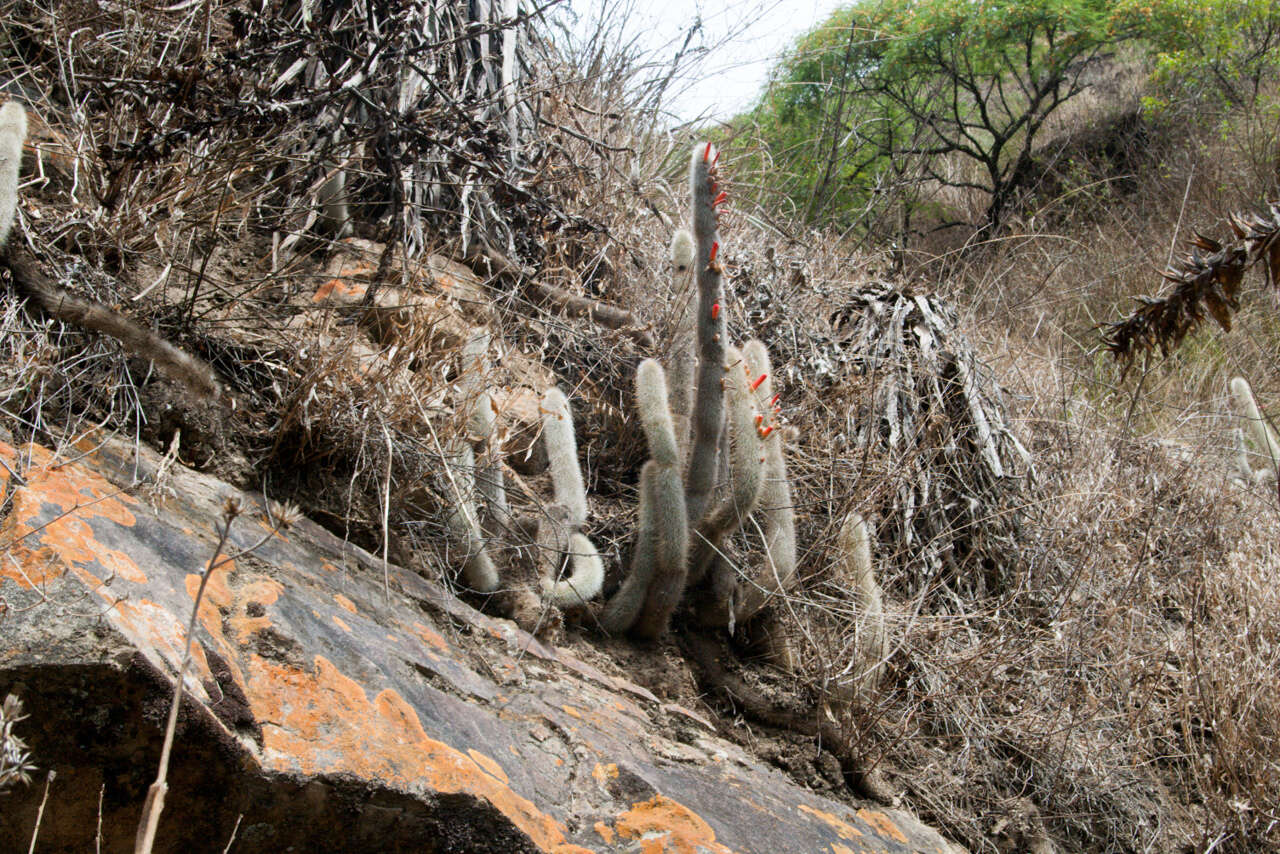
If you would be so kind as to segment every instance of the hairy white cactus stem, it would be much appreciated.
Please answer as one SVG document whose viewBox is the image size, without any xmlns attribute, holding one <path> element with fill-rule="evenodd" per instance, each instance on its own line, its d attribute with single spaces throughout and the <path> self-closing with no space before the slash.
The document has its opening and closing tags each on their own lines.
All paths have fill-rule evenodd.
<svg viewBox="0 0 1280 854">
<path fill-rule="evenodd" d="M 856 668 L 855 687 L 856 693 L 864 697 L 873 690 L 878 682 L 888 644 L 882 594 L 875 577 L 871 551 L 870 527 L 858 513 L 852 512 L 845 519 L 838 538 L 838 546 L 846 577 L 851 583 L 857 615 L 855 627 L 855 655 L 850 667 Z"/>
<path fill-rule="evenodd" d="M 1249 383 L 1243 377 L 1235 377 L 1230 382 L 1230 391 L 1237 412 L 1245 421 L 1258 453 L 1263 457 L 1267 466 L 1262 472 L 1254 472 L 1246 454 L 1242 446 L 1237 464 L 1251 473 L 1247 479 L 1252 482 L 1274 481 L 1280 468 L 1280 439 L 1261 412 Z"/>
<path fill-rule="evenodd" d="M 475 485 L 474 476 L 475 458 L 469 443 L 460 442 L 458 447 L 451 456 L 449 474 L 451 482 L 447 487 L 453 494 L 453 500 L 447 522 L 450 530 L 464 550 L 463 578 L 467 585 L 476 591 L 487 593 L 497 590 L 499 583 L 498 573 L 487 551 L 474 500 Z"/>
<path fill-rule="evenodd" d="M 569 514 L 570 523 L 579 527 L 585 524 L 588 513 L 585 487 L 577 456 L 577 449 L 571 411 L 567 397 L 559 389 L 553 388 L 545 392 L 542 404 L 543 412 L 543 434 L 557 503 L 565 507 Z"/>
<path fill-rule="evenodd" d="M 13 100 L 0 107 L 0 248 L 5 246 L 16 216 L 20 171 L 23 148 L 27 134 L 27 117 L 23 106 Z"/>
<path fill-rule="evenodd" d="M 596 549 L 588 537 L 575 531 L 569 538 L 568 549 L 571 571 L 567 577 L 555 580 L 545 577 L 541 579 L 544 595 L 553 603 L 561 607 L 569 607 L 583 604 L 600 593 L 604 577 L 604 565 Z"/>
</svg>

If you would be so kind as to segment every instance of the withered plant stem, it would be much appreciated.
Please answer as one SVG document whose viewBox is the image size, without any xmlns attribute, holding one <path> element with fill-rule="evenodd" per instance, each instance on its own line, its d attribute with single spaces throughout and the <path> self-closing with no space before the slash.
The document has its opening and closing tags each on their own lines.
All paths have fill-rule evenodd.
<svg viewBox="0 0 1280 854">
<path fill-rule="evenodd" d="M 258 549 L 279 531 L 281 524 L 279 520 L 272 520 L 274 524 L 265 536 L 250 547 L 218 560 L 228 540 L 232 522 L 241 513 L 238 501 L 229 500 L 223 512 L 223 522 L 215 548 L 198 586 L 188 624 L 184 652 L 177 675 L 156 779 L 148 790 L 135 841 L 135 854 L 151 854 L 155 836 L 167 791 L 167 775 L 181 702 L 185 675 L 189 663 L 199 609 L 208 582 L 215 570 Z"/>
<path fill-rule="evenodd" d="M 38 834 L 42 821 L 49 793 L 50 786 L 56 775 L 55 770 L 50 770 L 47 775 L 46 782 L 34 825 L 28 850 L 28 854 L 34 854 Z"/>
</svg>

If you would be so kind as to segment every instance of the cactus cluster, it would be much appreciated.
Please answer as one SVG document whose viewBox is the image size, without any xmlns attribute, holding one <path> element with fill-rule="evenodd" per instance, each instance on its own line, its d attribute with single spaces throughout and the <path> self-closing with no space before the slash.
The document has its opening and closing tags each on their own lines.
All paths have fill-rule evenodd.
<svg viewBox="0 0 1280 854">
<path fill-rule="evenodd" d="M 652 640 L 665 632 L 676 609 L 688 598 L 694 602 L 696 622 L 729 629 L 759 617 L 795 584 L 797 552 L 794 511 L 768 351 L 762 341 L 747 341 L 740 349 L 729 342 L 722 268 L 719 253 L 717 208 L 726 200 L 716 181 L 717 153 L 708 142 L 694 147 L 691 164 L 692 230 L 678 230 L 671 241 L 671 260 L 679 293 L 692 274 L 697 296 L 677 317 L 667 368 L 652 358 L 640 362 L 635 377 L 635 400 L 650 455 L 640 472 L 638 517 L 629 572 L 599 614 L 600 625 L 608 632 Z M 543 597 L 561 606 L 581 604 L 601 592 L 604 574 L 602 560 L 584 532 L 588 511 L 568 398 L 554 387 L 544 395 L 542 433 L 555 494 L 537 521 L 535 541 Z M 867 527 L 859 519 L 855 536 L 841 536 L 841 545 L 859 567 L 857 598 L 881 633 L 868 646 L 868 656 L 878 660 L 884 651 L 882 610 L 870 565 Z M 745 568 L 728 559 L 726 545 L 753 513 L 758 513 L 763 549 Z M 470 508 L 458 507 L 450 523 L 467 549 L 466 580 L 478 590 L 489 581 L 471 547 L 479 534 L 466 524 Z M 775 661 L 790 661 L 782 631 L 766 629 Z M 475 441 L 485 439 L 493 427 L 479 411 L 469 427 Z M 475 399 L 488 399 L 476 389 Z"/>
<path fill-rule="evenodd" d="M 496 416 L 492 395 L 486 384 L 491 367 L 488 356 L 491 339 L 487 333 L 478 333 L 463 345 L 460 377 L 457 383 L 458 410 L 463 420 L 463 435 L 455 441 L 448 455 L 446 494 L 450 496 L 447 523 L 454 540 L 463 552 L 462 580 L 469 588 L 482 593 L 496 593 L 503 582 L 488 549 L 486 532 L 525 536 L 531 543 L 544 599 L 560 607 L 584 603 L 599 594 L 605 571 L 597 550 L 583 532 L 588 512 L 585 488 L 578 464 L 571 412 L 566 396 L 557 389 L 548 390 L 542 401 L 544 438 L 556 497 L 535 520 L 513 518 L 508 504 L 499 450 L 494 439 Z M 528 608 L 529 591 L 512 590 L 520 607 Z M 475 497 L 483 498 L 483 517 Z M 571 568 L 567 577 L 561 572 L 566 564 Z"/>
</svg>

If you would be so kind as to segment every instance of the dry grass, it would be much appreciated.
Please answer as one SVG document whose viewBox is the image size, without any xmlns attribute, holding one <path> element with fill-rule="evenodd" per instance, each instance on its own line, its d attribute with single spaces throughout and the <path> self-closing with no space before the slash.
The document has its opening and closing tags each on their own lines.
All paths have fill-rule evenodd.
<svg viewBox="0 0 1280 854">
<path fill-rule="evenodd" d="M 1246 284 L 1232 332 L 1199 332 L 1168 360 L 1146 359 L 1124 385 L 1093 332 L 1132 294 L 1155 292 L 1176 240 L 1194 230 L 1221 234 L 1232 205 L 1257 208 L 1274 187 L 1242 181 L 1273 155 L 1258 116 L 1235 117 L 1241 134 L 1191 133 L 1162 142 L 1161 162 L 1148 162 L 1127 192 L 1107 180 L 1057 200 L 1057 231 L 1037 230 L 1034 221 L 976 253 L 940 257 L 924 269 L 945 271 L 963 292 L 970 325 L 1015 398 L 1042 478 L 1024 551 L 1030 563 L 1025 589 L 1003 601 L 975 602 L 962 620 L 907 611 L 899 634 L 906 692 L 892 694 L 861 719 L 880 733 L 889 761 L 903 762 L 920 776 L 910 798 L 980 851 L 1027 845 L 1018 828 L 1022 798 L 1032 799 L 1050 836 L 1069 851 L 1274 850 L 1280 825 L 1277 639 L 1277 496 L 1245 491 L 1232 480 L 1225 380 L 1239 372 L 1265 384 L 1264 409 L 1274 412 L 1277 346 L 1274 297 L 1255 293 L 1264 277 Z M 982 840 L 964 831 L 974 823 L 1005 832 Z"/>
</svg>

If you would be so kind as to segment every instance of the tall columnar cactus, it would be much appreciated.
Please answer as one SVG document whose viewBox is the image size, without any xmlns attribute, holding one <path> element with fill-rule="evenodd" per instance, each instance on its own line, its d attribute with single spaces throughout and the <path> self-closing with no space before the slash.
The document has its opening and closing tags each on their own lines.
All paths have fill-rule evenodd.
<svg viewBox="0 0 1280 854">
<path fill-rule="evenodd" d="M 544 594 L 557 605 L 568 606 L 584 603 L 598 594 L 603 583 L 604 569 L 596 549 L 582 531 L 586 524 L 588 511 L 585 488 L 577 456 L 577 449 L 569 401 L 559 389 L 552 388 L 543 395 L 543 432 L 555 497 L 539 521 L 537 542 Z M 561 569 L 567 557 L 570 567 L 569 576 L 561 578 Z"/>
<path fill-rule="evenodd" d="M 1244 478 L 1252 483 L 1275 482 L 1280 465 L 1280 439 L 1261 412 L 1248 382 L 1243 377 L 1234 377 L 1230 383 L 1230 391 L 1237 413 L 1245 420 L 1258 454 L 1265 460 L 1264 469 L 1255 471 L 1243 446 L 1243 437 L 1238 441 L 1237 463 Z"/>
<path fill-rule="evenodd" d="M 583 604 L 599 594 L 604 580 L 604 566 L 597 550 L 589 538 L 580 532 L 575 531 L 570 534 L 565 550 L 569 559 L 570 573 L 562 578 L 543 577 L 540 582 L 545 597 L 558 607 L 571 607 Z"/>
<path fill-rule="evenodd" d="M 27 120 L 24 108 L 15 101 L 10 101 L 0 108 L 0 249 L 5 245 L 15 218 L 18 200 L 19 175 L 23 149 L 27 134 Z"/>
<path fill-rule="evenodd" d="M 571 411 L 567 397 L 556 387 L 546 391 L 542 402 L 543 416 L 543 434 L 556 501 L 567 509 L 571 525 L 580 526 L 585 524 L 588 512 L 585 487 L 577 456 L 577 448 Z"/>
<path fill-rule="evenodd" d="M 764 461 L 760 432 L 757 428 L 752 386 L 754 380 L 738 348 L 729 345 L 724 348 L 723 389 L 729 405 L 731 483 L 728 494 L 697 523 L 695 543 L 690 560 L 689 578 L 692 583 L 700 582 L 716 557 L 725 539 L 737 531 L 758 503 L 763 483 Z"/>
<path fill-rule="evenodd" d="M 697 307 L 678 321 L 670 372 L 676 387 L 668 389 L 665 370 L 654 360 L 644 360 L 636 372 L 636 398 L 651 457 L 640 472 L 638 525 L 629 575 L 599 615 L 605 630 L 653 639 L 665 631 L 688 586 L 701 583 L 711 566 L 717 567 L 708 595 L 700 591 L 699 606 L 704 623 L 709 613 L 732 625 L 736 611 L 746 619 L 758 613 L 769 595 L 786 589 L 796 573 L 794 520 L 780 437 L 772 418 L 775 400 L 769 381 L 768 353 L 761 342 L 751 342 L 746 357 L 727 341 L 722 275 L 717 234 L 717 206 L 725 200 L 715 181 L 716 153 L 708 143 L 697 144 L 691 159 L 692 233 L 678 231 L 671 244 L 672 265 L 677 278 L 692 270 L 697 283 Z M 585 521 L 585 497 L 565 398 L 553 388 L 544 402 L 544 432 L 556 498 L 547 515 L 562 511 L 573 531 Z M 739 578 L 724 559 L 724 547 L 758 505 L 766 494 L 766 565 L 752 581 L 759 590 L 754 596 L 738 592 Z M 738 611 L 733 605 L 740 597 L 746 604 Z"/>
<path fill-rule="evenodd" d="M 698 366 L 686 487 L 686 507 L 689 520 L 695 522 L 703 517 L 713 493 L 718 465 L 718 449 L 724 411 L 723 370 L 727 342 L 725 316 L 721 308 L 724 298 L 717 229 L 718 186 L 714 177 L 716 160 L 711 143 L 694 145 L 690 173 L 693 231 L 696 250 L 694 263 L 698 292 L 696 327 Z"/>
<path fill-rule="evenodd" d="M 676 275 L 681 276 L 692 270 L 695 257 L 695 248 L 693 236 L 688 230 L 683 228 L 677 230 L 673 235 L 669 249 L 670 260 Z"/>
<path fill-rule="evenodd" d="M 458 384 L 460 408 L 465 414 L 465 432 L 481 455 L 475 477 L 478 488 L 493 521 L 505 529 L 510 523 L 510 511 L 507 503 L 500 449 L 494 443 L 496 416 L 493 399 L 487 385 L 491 366 L 488 355 L 491 338 L 488 332 L 480 332 L 469 339 L 462 350 L 462 370 Z"/>
</svg>

